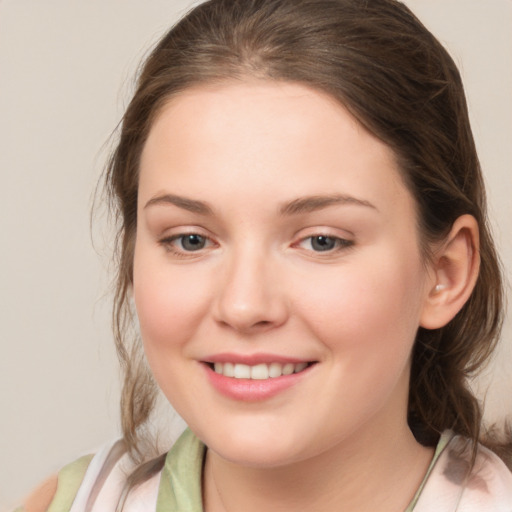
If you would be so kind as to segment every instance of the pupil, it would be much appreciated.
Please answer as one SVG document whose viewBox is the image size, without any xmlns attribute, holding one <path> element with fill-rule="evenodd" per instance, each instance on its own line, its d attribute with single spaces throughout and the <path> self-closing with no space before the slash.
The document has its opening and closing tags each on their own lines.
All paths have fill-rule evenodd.
<svg viewBox="0 0 512 512">
<path fill-rule="evenodd" d="M 317 236 L 312 238 L 312 246 L 314 250 L 319 251 L 326 251 L 331 250 L 335 247 L 336 241 L 334 238 L 326 236 Z"/>
<path fill-rule="evenodd" d="M 190 234 L 192 235 L 187 235 L 183 237 L 182 241 L 182 245 L 185 250 L 193 251 L 202 249 L 205 244 L 205 240 L 202 236 L 195 234 Z"/>
</svg>

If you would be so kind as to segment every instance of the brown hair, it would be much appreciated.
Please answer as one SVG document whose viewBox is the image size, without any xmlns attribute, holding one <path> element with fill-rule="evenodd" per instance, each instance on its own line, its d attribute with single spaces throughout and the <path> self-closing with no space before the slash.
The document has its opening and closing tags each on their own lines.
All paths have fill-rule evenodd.
<svg viewBox="0 0 512 512">
<path fill-rule="evenodd" d="M 409 423 L 416 437 L 425 444 L 434 444 L 440 432 L 450 428 L 474 441 L 480 438 L 481 409 L 466 380 L 488 360 L 499 334 L 502 316 L 502 288 L 499 264 L 487 223 L 484 186 L 469 121 L 464 91 L 457 67 L 445 49 L 404 5 L 394 0 L 211 0 L 196 7 L 161 39 L 142 67 L 135 93 L 122 121 L 119 142 L 107 169 L 106 181 L 112 203 L 120 221 L 118 240 L 119 270 L 114 308 L 115 334 L 118 351 L 125 373 L 122 401 L 122 424 L 125 439 L 131 452 L 141 454 L 139 431 L 144 427 L 153 406 L 155 391 L 137 339 L 129 347 L 125 334 L 130 321 L 129 304 L 136 224 L 138 177 L 140 155 L 156 114 L 170 97 L 192 86 L 219 81 L 243 79 L 248 76 L 269 80 L 298 82 L 329 94 L 341 103 L 372 133 L 391 147 L 397 156 L 405 181 L 417 204 L 419 225 L 426 257 L 430 242 L 443 239 L 459 215 L 472 214 L 479 223 L 481 266 L 479 278 L 468 302 L 447 326 L 436 330 L 419 329 L 414 347 L 409 402 Z"/>
</svg>

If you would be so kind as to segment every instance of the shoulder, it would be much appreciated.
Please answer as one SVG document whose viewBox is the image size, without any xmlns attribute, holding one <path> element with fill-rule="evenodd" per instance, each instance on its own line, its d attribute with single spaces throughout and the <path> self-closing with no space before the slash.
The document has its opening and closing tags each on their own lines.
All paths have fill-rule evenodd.
<svg viewBox="0 0 512 512">
<path fill-rule="evenodd" d="M 503 461 L 493 452 L 483 446 L 479 445 L 475 464 L 466 480 L 461 498 L 461 510 L 465 512 L 479 511 L 487 509 L 491 506 L 493 511 L 511 512 L 512 508 L 512 474 Z"/>
<path fill-rule="evenodd" d="M 22 510 L 26 512 L 45 512 L 48 508 L 56 493 L 58 482 L 58 475 L 54 475 L 45 481 L 28 496 L 25 500 Z"/>
<path fill-rule="evenodd" d="M 28 496 L 22 507 L 15 512 L 61 512 L 73 510 L 81 510 L 81 502 L 89 500 L 89 495 L 95 491 L 97 482 L 102 480 L 102 476 L 114 467 L 125 451 L 121 442 L 107 443 L 95 454 L 86 455 L 63 467 L 58 473 L 47 480 Z"/>
<path fill-rule="evenodd" d="M 447 432 L 442 435 L 443 444 L 442 449 L 425 484 L 423 491 L 414 512 L 423 512 L 434 510 L 441 512 L 480 512 L 484 510 L 496 512 L 510 512 L 512 508 L 512 474 L 501 459 L 495 454 L 479 444 L 474 464 L 472 464 L 472 443 L 463 437 Z"/>
<path fill-rule="evenodd" d="M 90 462 L 94 456 L 89 455 L 80 458 L 72 463 L 65 466 L 59 473 L 52 476 L 46 480 L 29 495 L 25 500 L 22 509 L 16 509 L 25 512 L 44 512 L 54 510 L 54 503 L 69 503 L 73 498 L 79 488 Z"/>
<path fill-rule="evenodd" d="M 78 489 L 75 491 L 77 479 L 62 481 L 64 499 L 59 500 L 59 491 L 61 487 L 60 474 L 59 475 L 59 483 L 56 495 L 47 512 L 113 512 L 119 509 L 119 504 L 123 504 L 122 509 L 127 512 L 137 512 L 155 510 L 160 474 L 156 474 L 144 482 L 126 496 L 128 478 L 138 466 L 129 455 L 123 441 L 118 441 L 107 444 L 92 457 L 83 476 L 79 481 Z M 68 487 L 72 491 L 68 493 Z"/>
</svg>

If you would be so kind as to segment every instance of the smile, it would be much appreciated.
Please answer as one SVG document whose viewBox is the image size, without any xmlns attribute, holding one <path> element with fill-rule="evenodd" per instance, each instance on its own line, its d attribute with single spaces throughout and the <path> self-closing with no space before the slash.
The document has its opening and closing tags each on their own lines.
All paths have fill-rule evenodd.
<svg viewBox="0 0 512 512">
<path fill-rule="evenodd" d="M 206 376 L 215 390 L 228 398 L 244 402 L 260 402 L 271 398 L 297 385 L 311 373 L 317 365 L 318 361 L 309 361 L 299 360 L 291 361 L 287 358 L 262 354 L 250 356 L 246 356 L 222 354 L 214 356 L 202 361 L 202 365 L 206 372 Z"/>
<path fill-rule="evenodd" d="M 290 375 L 301 372 L 308 367 L 309 363 L 305 362 L 296 363 L 285 363 L 273 362 L 268 364 L 264 363 L 254 365 L 250 365 L 238 363 L 226 362 L 217 362 L 213 364 L 213 369 L 217 374 L 232 378 L 239 379 L 265 380 Z"/>
</svg>

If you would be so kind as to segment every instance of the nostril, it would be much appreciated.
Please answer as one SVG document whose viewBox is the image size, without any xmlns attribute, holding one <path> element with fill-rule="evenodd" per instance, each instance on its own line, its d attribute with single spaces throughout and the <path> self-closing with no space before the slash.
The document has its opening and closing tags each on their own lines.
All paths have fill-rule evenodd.
<svg viewBox="0 0 512 512">
<path fill-rule="evenodd" d="M 275 322 L 268 320 L 264 320 L 252 321 L 249 319 L 244 319 L 242 315 L 234 317 L 231 319 L 220 319 L 219 324 L 226 328 L 233 329 L 238 332 L 255 332 L 264 331 L 271 328 L 275 325 Z"/>
</svg>

